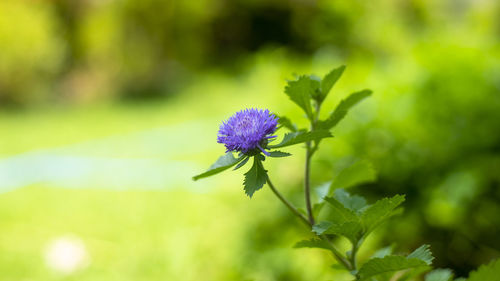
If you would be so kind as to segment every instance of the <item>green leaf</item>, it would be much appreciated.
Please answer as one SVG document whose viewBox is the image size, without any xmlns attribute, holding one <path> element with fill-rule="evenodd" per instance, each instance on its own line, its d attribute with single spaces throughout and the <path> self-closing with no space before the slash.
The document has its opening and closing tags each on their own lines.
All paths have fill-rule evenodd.
<svg viewBox="0 0 500 281">
<path fill-rule="evenodd" d="M 268 145 L 268 148 L 279 148 L 297 144 L 312 141 L 320 140 L 320 139 L 332 137 L 331 133 L 329 131 L 323 130 L 314 130 L 316 131 L 305 132 L 301 131 L 301 132 L 286 133 L 280 144 L 274 145 Z"/>
<path fill-rule="evenodd" d="M 269 153 L 269 157 L 279 158 L 291 156 L 292 154 L 280 151 L 272 151 L 270 152 Z"/>
<path fill-rule="evenodd" d="M 425 272 L 431 269 L 431 264 L 434 257 L 433 257 L 428 245 L 422 245 L 422 246 L 418 248 L 407 256 L 408 259 L 418 259 L 426 263 L 427 265 L 426 267 L 422 267 L 414 268 L 405 272 L 400 276 L 398 280 L 403 281 L 415 280 L 415 277 L 420 275 Z"/>
<path fill-rule="evenodd" d="M 328 219 L 329 221 L 333 221 L 335 223 L 340 224 L 351 221 L 359 221 L 359 219 L 356 213 L 346 207 L 336 199 L 331 197 L 325 197 L 324 199 L 328 206 L 334 210 L 329 214 Z"/>
<path fill-rule="evenodd" d="M 338 124 L 346 115 L 350 109 L 352 107 L 365 98 L 371 95 L 372 91 L 370 90 L 361 90 L 363 91 L 356 92 L 352 94 L 348 97 L 340 102 L 336 108 L 326 120 L 318 122 L 317 129 L 322 129 L 329 130 Z"/>
<path fill-rule="evenodd" d="M 360 269 L 358 273 L 360 277 L 360 280 L 366 280 L 370 278 L 381 274 L 403 270 L 421 267 L 427 267 L 427 264 L 423 261 L 419 259 L 413 258 L 407 258 L 403 256 L 389 255 L 382 258 L 373 258 L 367 261 Z"/>
<path fill-rule="evenodd" d="M 367 205 L 366 201 L 363 197 L 356 195 L 351 195 L 346 191 L 342 189 L 336 189 L 334 193 L 334 198 L 338 201 L 345 207 L 357 213 L 363 208 Z"/>
<path fill-rule="evenodd" d="M 231 152 L 229 152 L 224 155 L 218 158 L 218 160 L 213 164 L 210 167 L 206 172 L 200 174 L 193 177 L 193 180 L 197 181 L 196 180 L 214 175 L 232 167 L 242 160 L 245 156 L 238 157 L 240 158 L 235 158 Z"/>
<path fill-rule="evenodd" d="M 327 96 L 333 87 L 339 79 L 343 73 L 345 69 L 344 65 L 334 69 L 326 75 L 325 76 L 321 82 L 321 101 L 323 101 Z"/>
<path fill-rule="evenodd" d="M 431 270 L 432 270 L 432 267 L 430 266 L 421 266 L 423 267 L 418 267 L 407 270 L 401 274 L 401 276 L 396 280 L 401 281 L 414 281 L 418 279 L 419 280 L 417 277 L 422 275 L 422 274 Z"/>
<path fill-rule="evenodd" d="M 335 189 L 342 188 L 346 189 L 361 184 L 375 181 L 377 177 L 376 172 L 371 163 L 367 161 L 358 161 L 341 170 L 339 174 L 335 177 L 330 186 L 329 196 L 331 195 Z"/>
<path fill-rule="evenodd" d="M 313 213 L 314 217 L 318 217 L 324 205 L 324 202 L 319 202 L 321 203 L 317 203 L 313 204 Z"/>
<path fill-rule="evenodd" d="M 312 238 L 308 240 L 304 240 L 297 242 L 294 246 L 294 248 L 318 248 L 330 250 L 330 247 L 327 242 L 324 241 L 320 239 L 314 238 Z"/>
<path fill-rule="evenodd" d="M 287 128 L 291 131 L 293 132 L 297 132 L 298 130 L 297 126 L 291 122 L 291 120 L 286 117 L 282 116 L 278 116 L 278 123 L 282 126 Z"/>
<path fill-rule="evenodd" d="M 389 218 L 397 213 L 395 210 L 405 199 L 405 197 L 401 195 L 397 195 L 391 198 L 386 198 L 379 200 L 374 204 L 369 206 L 362 210 L 361 220 L 364 225 L 366 234 L 370 232 L 379 225 Z"/>
<path fill-rule="evenodd" d="M 453 278 L 453 274 L 451 270 L 449 269 L 437 269 L 428 273 L 425 277 L 425 281 L 449 281 Z"/>
<path fill-rule="evenodd" d="M 250 157 L 251 156 L 244 156 L 244 159 L 240 162 L 236 166 L 233 170 L 236 170 L 242 167 L 243 166 L 249 161 Z"/>
<path fill-rule="evenodd" d="M 316 224 L 312 227 L 312 231 L 319 235 L 323 234 L 333 223 L 328 221 L 323 221 L 321 222 Z"/>
<path fill-rule="evenodd" d="M 386 256 L 391 255 L 393 251 L 393 245 L 392 245 L 385 247 L 378 250 L 372 255 L 372 258 L 382 258 Z"/>
<path fill-rule="evenodd" d="M 431 265 L 434 258 L 432 255 L 432 253 L 430 250 L 430 246 L 424 244 L 415 250 L 406 257 L 411 258 L 416 258 L 426 262 L 427 265 Z"/>
<path fill-rule="evenodd" d="M 323 221 L 313 226 L 312 231 L 319 235 L 324 234 L 331 234 L 345 237 L 350 240 L 353 245 L 357 243 L 362 236 L 361 232 L 362 228 L 361 224 L 357 221 L 349 221 L 339 224 L 333 222 L 327 221 Z"/>
<path fill-rule="evenodd" d="M 477 271 L 471 272 L 467 281 L 499 281 L 500 279 L 500 259 L 491 262 L 487 265 L 482 265 Z"/>
<path fill-rule="evenodd" d="M 253 165 L 249 171 L 245 173 L 244 186 L 245 193 L 251 198 L 255 192 L 263 187 L 267 180 L 267 171 L 263 167 L 260 159 L 260 155 L 254 156 L 254 161 Z"/>
<path fill-rule="evenodd" d="M 318 102 L 322 103 L 321 102 L 322 95 L 320 87 L 321 83 L 321 78 L 317 76 L 313 75 L 309 75 L 309 76 L 311 83 L 312 90 L 311 93 L 311 97 Z"/>
<path fill-rule="evenodd" d="M 310 120 L 313 116 L 311 104 L 311 98 L 314 93 L 314 85 L 309 76 L 300 76 L 297 80 L 289 81 L 285 88 L 285 92 L 291 100 L 304 110 L 304 111 Z"/>
</svg>

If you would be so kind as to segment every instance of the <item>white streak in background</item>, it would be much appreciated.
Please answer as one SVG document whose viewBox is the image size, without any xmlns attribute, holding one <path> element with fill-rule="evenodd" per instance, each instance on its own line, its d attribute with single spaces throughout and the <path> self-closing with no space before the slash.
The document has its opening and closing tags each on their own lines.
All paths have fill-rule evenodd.
<svg viewBox="0 0 500 281">
<path fill-rule="evenodd" d="M 0 159 L 0 192 L 6 191 L 25 186 L 42 183 L 60 187 L 78 188 L 147 189 L 162 189 L 179 187 L 206 190 L 191 180 L 192 176 L 205 168 L 193 161 L 175 160 L 184 159 L 190 155 L 194 159 L 193 155 L 206 153 L 215 146 L 215 133 L 203 122 L 197 122 L 167 127 L 136 133 L 93 140 L 59 148 L 29 152 L 2 159 Z M 213 136 L 214 142 L 199 139 L 200 134 L 206 138 Z"/>
<path fill-rule="evenodd" d="M 86 267 L 90 264 L 90 257 L 86 249 L 84 242 L 79 238 L 72 235 L 58 237 L 47 245 L 44 255 L 47 266 L 53 270 L 65 274 L 70 274 Z"/>
</svg>

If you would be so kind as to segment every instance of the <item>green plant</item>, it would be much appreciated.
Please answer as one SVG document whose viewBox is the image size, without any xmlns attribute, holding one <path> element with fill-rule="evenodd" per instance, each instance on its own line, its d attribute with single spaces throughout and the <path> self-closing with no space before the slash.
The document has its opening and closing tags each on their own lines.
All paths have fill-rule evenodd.
<svg viewBox="0 0 500 281">
<path fill-rule="evenodd" d="M 267 110 L 248 109 L 238 112 L 221 125 L 218 135 L 218 142 L 225 144 L 227 150 L 225 155 L 221 157 L 205 172 L 194 177 L 195 180 L 214 175 L 235 166 L 235 170 L 241 168 L 252 158 L 254 163 L 245 175 L 244 186 L 245 193 L 250 197 L 266 183 L 279 200 L 311 231 L 314 237 L 296 243 L 295 248 L 317 248 L 329 251 L 340 267 L 348 271 L 355 280 L 410 280 L 432 269 L 431 265 L 434 258 L 428 245 L 423 245 L 406 256 L 393 254 L 391 246 L 379 250 L 368 260 L 361 264 L 357 255 L 367 237 L 379 226 L 401 211 L 397 208 L 404 202 L 405 197 L 401 195 L 381 199 L 372 204 L 368 204 L 365 198 L 358 195 L 352 195 L 343 188 L 374 179 L 374 173 L 370 164 L 360 161 L 345 169 L 327 187 L 322 189 L 322 196 L 318 202 L 312 203 L 310 181 L 311 159 L 318 150 L 320 144 L 324 139 L 332 137 L 330 132 L 346 115 L 353 106 L 371 95 L 371 90 L 361 90 L 350 95 L 339 103 L 326 119 L 320 119 L 320 112 L 324 101 L 346 68 L 342 66 L 334 69 L 321 79 L 313 75 L 301 76 L 287 84 L 285 91 L 286 95 L 303 110 L 310 124 L 308 129 L 299 129 L 289 118 L 282 116 L 278 117 Z M 281 194 L 272 182 L 268 172 L 263 165 L 266 157 L 286 157 L 292 154 L 277 150 L 296 144 L 305 144 L 304 189 L 305 212 L 302 212 Z M 426 281 L 449 281 L 453 276 L 450 270 L 435 270 L 426 275 Z M 344 254 L 333 241 L 335 237 L 344 237 L 349 240 L 351 249 Z M 281 142 L 274 144 L 276 136 L 271 134 L 281 128 L 289 129 Z M 471 280 L 479 280 L 477 275 L 471 275 Z M 232 154 L 238 153 L 237 158 Z"/>
</svg>

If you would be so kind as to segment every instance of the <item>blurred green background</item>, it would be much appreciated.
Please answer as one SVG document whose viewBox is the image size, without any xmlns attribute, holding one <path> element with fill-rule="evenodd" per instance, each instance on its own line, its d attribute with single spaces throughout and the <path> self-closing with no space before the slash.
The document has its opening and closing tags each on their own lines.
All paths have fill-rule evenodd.
<svg viewBox="0 0 500 281">
<path fill-rule="evenodd" d="M 370 87 L 375 95 L 355 108 L 333 133 L 336 138 L 322 142 L 322 151 L 313 159 L 313 185 L 319 186 L 355 160 L 371 160 L 379 175 L 378 181 L 352 190 L 374 200 L 397 193 L 408 195 L 404 213 L 383 227 L 361 250 L 361 258 L 369 257 L 377 248 L 395 244 L 397 253 L 409 252 L 423 243 L 431 245 L 437 267 L 452 268 L 459 277 L 500 255 L 500 2 L 493 0 L 377 0 L 373 1 L 277 0 L 1 0 L 0 5 L 0 280 L 349 280 L 347 275 L 330 268 L 333 259 L 317 250 L 290 249 L 294 242 L 309 235 L 265 187 L 250 200 L 243 194 L 241 171 L 231 172 L 194 183 L 190 177 L 208 167 L 225 149 L 215 141 L 219 123 L 236 111 L 248 107 L 268 108 L 281 115 L 289 115 L 304 125 L 299 109 L 282 94 L 286 79 L 301 73 L 323 75 L 332 68 L 346 63 L 347 70 L 324 106 L 327 112 L 350 92 Z M 267 161 L 277 187 L 300 207 L 303 151 L 299 146 L 290 150 L 295 157 Z"/>
</svg>

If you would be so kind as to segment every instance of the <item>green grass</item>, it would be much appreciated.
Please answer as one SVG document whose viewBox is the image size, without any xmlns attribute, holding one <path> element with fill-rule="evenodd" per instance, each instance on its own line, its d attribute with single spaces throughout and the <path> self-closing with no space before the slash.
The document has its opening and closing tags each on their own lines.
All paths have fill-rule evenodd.
<svg viewBox="0 0 500 281">
<path fill-rule="evenodd" d="M 206 194 L 192 193 L 180 190 L 168 192 L 156 191 L 114 191 L 86 189 L 73 190 L 34 186 L 3 194 L 0 198 L 1 233 L 0 238 L 0 280 L 250 280 L 277 280 L 280 270 L 293 272 L 299 276 L 321 276 L 321 256 L 313 251 L 289 249 L 299 234 L 289 230 L 268 235 L 272 237 L 278 235 L 280 242 L 275 246 L 268 245 L 255 251 L 253 243 L 257 243 L 251 230 L 261 223 L 267 225 L 276 223 L 273 214 L 280 213 L 281 208 L 268 191 L 263 191 L 258 201 L 246 199 L 239 190 Z M 84 242 L 91 259 L 89 266 L 70 275 L 59 274 L 45 265 L 44 254 L 49 242 L 66 234 L 78 237 Z M 283 213 L 286 219 L 292 219 L 291 215 Z M 313 268 L 303 268 L 300 264 L 309 265 Z"/>
</svg>

